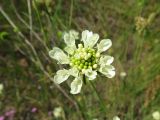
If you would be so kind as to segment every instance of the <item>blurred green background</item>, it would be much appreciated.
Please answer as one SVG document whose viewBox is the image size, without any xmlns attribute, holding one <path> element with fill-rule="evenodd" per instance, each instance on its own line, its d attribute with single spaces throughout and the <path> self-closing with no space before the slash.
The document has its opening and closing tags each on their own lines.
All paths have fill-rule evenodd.
<svg viewBox="0 0 160 120">
<path fill-rule="evenodd" d="M 1 0 L 0 5 L 0 84 L 3 84 L 4 88 L 0 96 L 0 116 L 5 117 L 5 120 L 91 120 L 112 120 L 114 116 L 118 116 L 123 120 L 152 120 L 152 113 L 155 111 L 160 111 L 160 0 Z M 115 57 L 114 65 L 116 69 L 116 76 L 112 79 L 101 77 L 94 81 L 97 90 L 103 101 L 103 107 L 94 90 L 88 85 L 83 86 L 81 94 L 75 95 L 71 95 L 69 92 L 70 88 L 68 84 L 64 83 L 60 86 L 56 85 L 52 82 L 55 72 L 63 66 L 56 65 L 56 61 L 49 58 L 48 52 L 53 46 L 57 46 L 63 49 L 64 45 L 65 45 L 62 38 L 63 32 L 71 30 L 72 29 L 81 32 L 86 29 L 90 30 L 96 33 L 100 34 L 101 38 L 110 38 L 113 43 L 113 47 L 106 53 Z M 58 112 L 58 117 L 56 114 L 57 107 L 60 108 Z M 13 113 L 10 115 L 6 115 L 9 111 Z M 106 108 L 105 112 L 101 109 L 102 107 Z"/>
</svg>

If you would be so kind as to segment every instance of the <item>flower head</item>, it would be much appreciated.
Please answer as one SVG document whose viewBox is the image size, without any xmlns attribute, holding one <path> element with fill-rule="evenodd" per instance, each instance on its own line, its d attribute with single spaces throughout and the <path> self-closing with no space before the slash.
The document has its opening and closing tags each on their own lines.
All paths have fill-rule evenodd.
<svg viewBox="0 0 160 120">
<path fill-rule="evenodd" d="M 90 31 L 86 30 L 82 32 L 81 39 L 78 37 L 79 33 L 75 31 L 72 30 L 67 33 L 64 34 L 64 42 L 68 45 L 64 48 L 65 52 L 63 52 L 60 48 L 56 47 L 55 47 L 50 51 L 49 52 L 49 56 L 54 59 L 58 61 L 59 64 L 69 64 L 70 68 L 69 70 L 64 69 L 57 71 L 56 75 L 54 77 L 54 82 L 58 83 L 59 84 L 63 82 L 69 78 L 69 76 L 71 76 L 75 77 L 71 84 L 71 89 L 70 93 L 75 94 L 80 93 L 83 82 L 83 76 L 84 76 L 89 80 L 93 80 L 97 77 L 97 72 L 99 72 L 105 75 L 106 77 L 111 78 L 115 76 L 115 68 L 110 64 L 113 62 L 114 58 L 111 56 L 107 55 L 103 55 L 103 52 L 107 50 L 111 47 L 112 43 L 110 39 L 104 39 L 102 40 L 96 45 L 99 39 L 99 35 Z M 80 40 L 80 44 L 76 45 L 76 40 Z M 64 53 L 66 52 L 67 54 Z"/>
<path fill-rule="evenodd" d="M 127 73 L 123 71 L 124 72 L 120 72 L 120 76 L 121 78 L 125 78 L 127 74 Z"/>
<path fill-rule="evenodd" d="M 119 120 L 121 119 L 117 116 L 115 116 L 114 115 L 113 120 Z"/>
<path fill-rule="evenodd" d="M 31 110 L 32 113 L 38 112 L 36 111 L 39 110 L 35 107 L 34 106 Z"/>
<path fill-rule="evenodd" d="M 4 116 L 0 116 L 0 120 L 4 120 L 6 118 Z"/>
<path fill-rule="evenodd" d="M 5 114 L 5 116 L 9 117 L 13 117 L 16 112 L 13 108 L 12 110 L 7 111 Z"/>
<path fill-rule="evenodd" d="M 57 118 L 64 116 L 63 115 L 63 108 L 61 107 L 56 107 L 53 112 L 54 116 Z"/>
<path fill-rule="evenodd" d="M 137 30 L 139 34 L 143 32 L 147 26 L 148 24 L 148 23 L 147 19 L 140 16 L 136 17 L 135 20 L 136 30 Z"/>
<path fill-rule="evenodd" d="M 156 120 L 160 120 L 160 112 L 158 111 L 156 111 L 152 113 L 152 117 Z"/>
</svg>

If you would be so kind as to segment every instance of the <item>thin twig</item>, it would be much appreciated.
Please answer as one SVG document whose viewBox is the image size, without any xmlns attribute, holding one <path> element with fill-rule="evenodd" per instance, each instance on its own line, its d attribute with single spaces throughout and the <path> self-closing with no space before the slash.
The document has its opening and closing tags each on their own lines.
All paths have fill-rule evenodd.
<svg viewBox="0 0 160 120">
<path fill-rule="evenodd" d="M 38 39 L 36 40 L 40 40 L 39 41 L 44 47 L 47 51 L 49 51 L 48 47 L 46 45 L 43 41 L 43 39 L 41 39 L 37 33 L 32 29 L 34 28 L 31 28 L 31 27 L 20 15 L 17 11 L 16 7 L 14 5 L 13 8 L 14 6 L 14 11 L 19 20 L 30 30 L 34 33 L 32 34 Z M 32 22 L 33 22 L 33 21 L 32 20 Z"/>
<path fill-rule="evenodd" d="M 47 38 L 46 34 L 41 21 L 40 14 L 37 7 L 35 0 L 33 0 L 34 4 L 34 8 L 36 12 L 40 26 L 42 32 L 44 37 L 45 43 L 43 43 L 47 46 L 46 44 Z"/>
<path fill-rule="evenodd" d="M 71 2 L 70 12 L 69 21 L 69 29 L 71 26 L 73 13 L 73 0 L 71 0 Z"/>
<path fill-rule="evenodd" d="M 32 21 L 32 13 L 31 8 L 32 10 L 31 5 L 31 1 L 29 0 L 27 0 L 28 10 L 29 20 L 29 24 L 31 29 L 30 30 L 30 39 L 31 41 L 33 37 L 32 36 L 32 32 L 33 34 L 32 30 L 33 32 Z"/>
</svg>

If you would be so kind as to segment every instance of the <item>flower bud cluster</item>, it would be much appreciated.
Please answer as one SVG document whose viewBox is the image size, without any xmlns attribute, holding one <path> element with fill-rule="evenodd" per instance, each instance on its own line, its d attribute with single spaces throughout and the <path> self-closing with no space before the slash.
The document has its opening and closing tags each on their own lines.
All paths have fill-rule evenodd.
<svg viewBox="0 0 160 120">
<path fill-rule="evenodd" d="M 90 48 L 84 48 L 82 44 L 78 44 L 78 49 L 75 51 L 74 52 L 72 56 L 70 58 L 70 66 L 78 68 L 78 69 L 84 71 L 82 70 L 93 68 L 91 69 L 96 69 L 98 67 L 97 64 L 98 61 L 100 56 L 100 53 L 96 53 L 96 51 L 94 49 Z"/>
</svg>

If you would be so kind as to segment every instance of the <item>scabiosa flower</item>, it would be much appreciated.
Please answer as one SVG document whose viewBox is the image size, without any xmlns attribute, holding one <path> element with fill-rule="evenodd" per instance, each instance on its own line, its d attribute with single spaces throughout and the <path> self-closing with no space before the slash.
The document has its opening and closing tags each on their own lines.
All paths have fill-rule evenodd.
<svg viewBox="0 0 160 120">
<path fill-rule="evenodd" d="M 35 107 L 34 106 L 31 110 L 32 113 L 38 112 L 36 111 L 39 110 Z"/>
<path fill-rule="evenodd" d="M 4 120 L 6 118 L 4 116 L 0 116 L 0 120 Z"/>
<path fill-rule="evenodd" d="M 58 84 L 62 83 L 63 82 L 69 78 L 69 76 L 72 76 L 76 78 L 71 82 L 71 88 L 70 93 L 75 94 L 76 94 L 80 93 L 82 85 L 84 81 L 84 77 L 87 80 L 93 80 L 97 77 L 97 73 L 101 73 L 105 75 L 106 77 L 111 78 L 115 76 L 115 68 L 110 64 L 112 63 L 114 59 L 113 57 L 108 55 L 104 55 L 103 52 L 107 50 L 111 47 L 112 43 L 110 39 L 104 39 L 99 42 L 101 43 L 95 44 L 97 43 L 99 39 L 99 35 L 95 33 L 85 30 L 82 33 L 81 38 L 79 38 L 79 33 L 73 30 L 72 30 L 67 33 L 65 33 L 63 37 L 66 44 L 66 47 L 64 48 L 65 52 L 63 52 L 60 48 L 56 47 L 55 47 L 50 51 L 49 52 L 49 56 L 54 59 L 58 61 L 59 64 L 68 64 L 70 68 L 69 70 L 65 69 L 62 69 L 58 71 L 54 77 L 54 82 Z M 80 43 L 77 45 L 76 44 L 78 41 L 78 39 Z"/>
<path fill-rule="evenodd" d="M 61 107 L 56 107 L 53 112 L 53 115 L 57 118 L 62 117 L 64 113 L 63 112 L 63 108 Z"/>
<path fill-rule="evenodd" d="M 124 72 L 120 72 L 120 76 L 121 78 L 125 78 L 127 74 L 127 73 L 123 71 Z"/>
<path fill-rule="evenodd" d="M 119 120 L 121 119 L 117 116 L 115 116 L 114 115 L 113 120 Z"/>
<path fill-rule="evenodd" d="M 156 111 L 152 113 L 152 117 L 156 120 L 160 120 L 160 112 L 158 111 Z"/>
<path fill-rule="evenodd" d="M 6 118 L 7 116 L 9 120 L 13 120 L 15 115 L 16 111 L 15 109 L 12 109 L 8 111 L 5 113 Z"/>
</svg>

